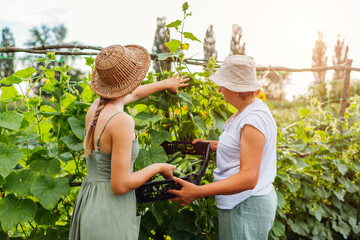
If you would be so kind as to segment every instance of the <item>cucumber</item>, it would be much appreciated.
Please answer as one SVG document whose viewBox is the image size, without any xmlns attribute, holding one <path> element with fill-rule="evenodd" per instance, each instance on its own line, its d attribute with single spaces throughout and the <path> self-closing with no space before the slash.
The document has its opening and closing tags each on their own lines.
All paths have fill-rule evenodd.
<svg viewBox="0 0 360 240">
<path fill-rule="evenodd" d="M 187 169 L 187 173 L 192 173 L 192 163 L 190 162 L 188 162 Z"/>
<path fill-rule="evenodd" d="M 174 165 L 175 165 L 181 162 L 182 160 L 183 162 L 183 158 L 181 157 L 177 157 L 177 158 L 170 162 L 168 163 Z"/>
<path fill-rule="evenodd" d="M 186 169 L 189 162 L 190 161 L 183 161 L 178 167 L 177 169 L 182 172 L 184 173 L 186 170 L 184 169 Z"/>
<path fill-rule="evenodd" d="M 178 151 L 174 153 L 170 156 L 169 157 L 167 161 L 167 163 L 171 162 L 182 155 L 183 154 L 179 151 Z"/>
<path fill-rule="evenodd" d="M 173 171 L 173 174 L 178 177 L 185 177 L 184 173 L 183 173 L 180 171 L 176 169 Z"/>
</svg>

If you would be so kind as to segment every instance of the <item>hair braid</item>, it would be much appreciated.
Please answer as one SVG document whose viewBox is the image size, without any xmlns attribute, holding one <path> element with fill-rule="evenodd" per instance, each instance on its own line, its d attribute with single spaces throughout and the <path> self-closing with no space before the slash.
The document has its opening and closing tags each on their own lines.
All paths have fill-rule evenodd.
<svg viewBox="0 0 360 240">
<path fill-rule="evenodd" d="M 94 147 L 93 141 L 95 129 L 101 110 L 102 111 L 106 104 L 109 100 L 104 98 L 100 97 L 100 99 L 96 110 L 90 125 L 86 134 L 86 136 L 84 142 L 84 154 L 81 156 L 84 157 L 84 158 L 88 156 L 91 152 Z"/>
</svg>

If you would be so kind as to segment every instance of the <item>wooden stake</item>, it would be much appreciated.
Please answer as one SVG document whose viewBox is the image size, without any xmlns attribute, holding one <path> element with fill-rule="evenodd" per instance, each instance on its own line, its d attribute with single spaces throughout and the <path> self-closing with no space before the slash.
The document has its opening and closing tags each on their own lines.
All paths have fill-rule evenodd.
<svg viewBox="0 0 360 240">
<path fill-rule="evenodd" d="M 344 117 L 345 111 L 349 104 L 348 101 L 348 93 L 350 82 L 350 76 L 351 70 L 346 70 L 344 79 L 342 95 L 341 102 L 340 116 L 340 120 L 343 121 L 344 119 Z M 351 68 L 353 59 L 347 59 L 346 64 L 347 66 Z M 340 125 L 340 129 L 341 133 L 343 131 L 342 126 L 343 125 Z"/>
</svg>

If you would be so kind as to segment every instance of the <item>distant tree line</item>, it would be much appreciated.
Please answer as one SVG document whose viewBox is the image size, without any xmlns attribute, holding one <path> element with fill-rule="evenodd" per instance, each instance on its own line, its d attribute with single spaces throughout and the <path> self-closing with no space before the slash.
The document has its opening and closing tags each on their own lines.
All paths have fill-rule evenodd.
<svg viewBox="0 0 360 240">
<path fill-rule="evenodd" d="M 26 46 L 33 47 L 48 45 L 60 45 L 66 43 L 67 28 L 62 24 L 51 27 L 43 24 L 30 29 L 30 37 L 25 43 Z M 326 72 L 314 72 L 314 83 L 310 88 L 311 94 L 318 96 L 323 101 L 341 98 L 342 80 L 344 76 L 344 71 L 335 70 L 330 84 L 326 84 L 325 77 Z M 284 85 L 289 83 L 290 72 L 278 72 L 274 71 L 269 67 L 268 72 L 259 72 L 258 77 L 262 82 L 268 98 L 273 99 L 280 99 L 284 97 Z M 169 49 L 164 44 L 170 40 L 170 31 L 166 27 L 166 17 L 157 17 L 157 27 L 155 32 L 154 41 L 152 52 L 157 54 L 169 52 Z M 313 49 L 312 62 L 312 67 L 322 67 L 327 66 L 328 57 L 326 55 L 326 46 L 323 40 L 323 33 L 319 32 Z M 233 24 L 232 29 L 232 34 L 230 40 L 230 50 L 229 55 L 246 55 L 245 50 L 245 42 L 241 42 L 242 34 L 242 29 L 238 24 Z M 203 46 L 204 59 L 208 60 L 212 58 L 216 61 L 218 56 L 215 46 L 215 37 L 213 25 L 210 25 L 206 30 Z M 341 65 L 346 64 L 349 48 L 345 43 L 345 39 L 339 35 L 334 50 L 334 54 L 332 58 L 333 65 Z M 15 57 L 15 53 L 10 52 L 8 53 L 1 53 L 0 58 L 0 79 L 9 76 L 14 72 L 15 65 L 14 62 Z M 15 46 L 15 39 L 9 28 L 6 27 L 1 30 L 1 47 L 11 46 Z M 171 63 L 164 61 L 154 61 L 153 68 L 155 72 L 166 70 L 171 71 Z M 80 70 L 73 70 L 72 75 L 79 80 L 82 73 Z M 58 62 L 53 63 L 58 65 L 62 62 L 67 61 L 70 57 L 61 56 Z M 356 92 L 360 92 L 355 85 L 350 91 Z"/>
</svg>

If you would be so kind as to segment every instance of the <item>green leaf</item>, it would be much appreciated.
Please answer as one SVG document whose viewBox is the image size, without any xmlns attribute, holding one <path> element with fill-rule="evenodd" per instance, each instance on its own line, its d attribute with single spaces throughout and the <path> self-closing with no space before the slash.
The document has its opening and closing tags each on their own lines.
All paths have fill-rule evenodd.
<svg viewBox="0 0 360 240">
<path fill-rule="evenodd" d="M 3 187 L 5 191 L 11 192 L 25 196 L 27 196 L 31 195 L 30 190 L 33 183 L 35 179 L 35 175 L 34 172 L 28 169 L 10 173 L 6 178 L 6 182 Z"/>
<path fill-rule="evenodd" d="M 135 163 L 136 167 L 140 169 L 141 169 L 151 164 L 150 161 L 152 159 L 150 159 L 148 150 L 144 149 L 140 149 L 136 160 Z"/>
<path fill-rule="evenodd" d="M 82 151 L 83 149 L 83 142 L 78 138 L 74 135 L 69 135 L 61 138 L 61 139 L 66 145 L 69 149 L 76 151 Z"/>
<path fill-rule="evenodd" d="M 55 210 L 52 212 L 40 206 L 41 207 L 38 207 L 35 218 L 35 222 L 39 225 L 45 225 L 49 226 L 50 225 L 54 225 L 57 220 L 58 220 L 60 216 L 60 212 L 56 210 Z"/>
<path fill-rule="evenodd" d="M 285 232 L 285 225 L 280 222 L 282 221 L 279 221 L 276 217 L 272 228 L 271 229 L 271 230 L 275 236 L 279 237 L 284 236 Z"/>
<path fill-rule="evenodd" d="M 289 179 L 288 180 L 283 182 L 283 184 L 287 186 L 290 190 L 290 191 L 294 193 L 298 190 L 299 186 L 300 185 L 296 182 Z"/>
<path fill-rule="evenodd" d="M 322 186 L 318 188 L 316 192 L 317 195 L 322 198 L 327 199 L 331 194 L 326 190 L 325 190 L 324 186 Z"/>
<path fill-rule="evenodd" d="M 165 204 L 159 204 L 159 202 L 158 201 L 155 205 L 154 203 L 154 211 L 153 209 L 152 213 L 156 219 L 157 224 L 160 226 L 164 224 L 165 221 L 166 223 L 167 217 L 164 211 L 164 207 L 169 207 L 167 203 L 166 206 L 163 205 Z"/>
<path fill-rule="evenodd" d="M 86 82 L 80 82 L 79 84 L 83 89 L 81 93 L 82 98 L 85 103 L 88 102 L 92 102 L 93 100 L 94 93 L 91 88 L 89 84 L 85 81 Z"/>
<path fill-rule="evenodd" d="M 136 162 L 136 166 L 139 168 L 143 168 L 150 165 L 154 163 L 165 163 L 168 158 L 164 150 L 161 146 L 157 146 L 157 147 L 149 149 L 150 150 L 140 149 Z"/>
<path fill-rule="evenodd" d="M 36 213 L 36 204 L 32 200 L 28 199 L 17 199 L 13 194 L 9 194 L 0 201 L 0 216 L 1 226 L 4 231 L 8 231 L 17 224 L 25 223 L 29 221 L 33 221 Z"/>
<path fill-rule="evenodd" d="M 180 26 L 182 22 L 181 20 L 177 20 L 175 21 L 170 23 L 165 26 L 168 28 L 172 28 L 173 27 L 177 29 L 178 29 L 178 26 Z"/>
<path fill-rule="evenodd" d="M 165 46 L 167 46 L 169 48 L 170 52 L 175 53 L 176 51 L 181 45 L 182 44 L 181 41 L 174 39 L 170 41 L 166 43 L 165 42 Z"/>
<path fill-rule="evenodd" d="M 350 180 L 349 180 L 346 178 L 342 176 L 343 177 L 338 178 L 339 182 L 343 185 L 344 185 L 345 190 L 351 193 L 354 193 L 358 191 L 359 187 Z"/>
<path fill-rule="evenodd" d="M 174 225 L 176 229 L 180 231 L 184 231 L 188 232 L 193 233 L 197 231 L 197 228 L 195 224 L 194 225 L 192 221 L 189 221 L 189 219 L 196 219 L 196 216 L 194 212 L 187 209 L 183 209 L 176 217 L 176 221 L 174 221 Z"/>
<path fill-rule="evenodd" d="M 339 200 L 344 201 L 344 197 L 345 193 L 343 189 L 339 188 L 336 188 L 336 190 L 334 192 L 335 195 Z"/>
<path fill-rule="evenodd" d="M 341 220 L 339 220 L 338 225 L 335 219 L 334 221 L 333 219 L 332 224 L 332 228 L 336 231 L 342 234 L 345 240 L 346 239 L 347 239 L 351 230 L 350 226 L 345 222 Z"/>
<path fill-rule="evenodd" d="M 140 112 L 134 117 L 140 120 L 146 120 L 150 118 L 151 116 L 150 114 L 144 111 L 142 112 Z"/>
<path fill-rule="evenodd" d="M 61 171 L 59 159 L 58 161 L 56 158 L 51 158 L 53 159 L 39 159 L 35 160 L 30 163 L 30 169 L 39 173 L 41 174 L 39 175 L 46 175 L 53 176 Z"/>
<path fill-rule="evenodd" d="M 0 113 L 0 127 L 1 127 L 13 130 L 18 131 L 21 125 L 21 123 L 24 117 L 23 115 L 13 111 L 9 112 L 6 112 Z"/>
<path fill-rule="evenodd" d="M 45 83 L 42 88 L 42 90 L 44 90 L 47 94 L 51 94 L 55 89 L 55 87 L 49 82 L 47 83 Z"/>
<path fill-rule="evenodd" d="M 40 132 L 38 128 L 36 130 L 38 134 L 41 134 L 41 138 L 44 142 L 49 143 L 50 141 L 50 136 L 51 138 L 50 132 L 53 128 L 53 125 L 46 121 L 43 121 L 38 124 L 40 128 Z"/>
<path fill-rule="evenodd" d="M 348 169 L 347 165 L 343 163 L 339 160 L 338 159 L 334 161 L 335 164 L 338 168 L 339 172 L 343 175 L 345 175 Z"/>
<path fill-rule="evenodd" d="M 167 58 L 175 56 L 175 54 L 173 53 L 159 53 L 161 54 L 157 54 L 157 59 L 160 61 L 166 60 Z"/>
<path fill-rule="evenodd" d="M 157 146 L 157 147 L 149 149 L 149 154 L 152 163 L 165 163 L 168 158 L 164 150 L 161 146 Z"/>
<path fill-rule="evenodd" d="M 286 203 L 282 193 L 280 191 L 276 191 L 278 201 L 277 206 L 279 209 L 282 209 Z"/>
<path fill-rule="evenodd" d="M 8 87 L 1 87 L 1 100 L 4 101 L 12 100 L 14 98 L 18 95 L 18 92 L 14 86 L 10 86 Z"/>
<path fill-rule="evenodd" d="M 43 71 L 45 71 L 46 78 L 50 79 L 55 77 L 55 69 L 46 69 L 42 67 Z"/>
<path fill-rule="evenodd" d="M 309 227 L 306 223 L 301 220 L 296 219 L 293 221 L 292 219 L 288 219 L 287 222 L 289 225 L 292 231 L 293 231 L 298 234 L 303 236 L 307 236 L 310 232 Z"/>
<path fill-rule="evenodd" d="M 147 125 L 151 123 L 154 123 L 162 119 L 163 119 L 163 117 L 159 115 L 157 115 L 151 116 L 149 113 L 145 112 L 139 112 L 135 117 L 135 121 L 136 125 L 141 125 L 139 126 L 146 125 Z"/>
<path fill-rule="evenodd" d="M 64 162 L 67 163 L 73 159 L 73 157 L 71 153 L 69 152 L 65 152 L 58 156 L 59 159 Z"/>
<path fill-rule="evenodd" d="M 224 127 L 225 121 L 222 115 L 221 115 L 215 111 L 211 111 L 210 113 L 213 120 L 213 124 L 214 128 L 220 130 L 218 131 L 222 132 L 224 131 Z"/>
<path fill-rule="evenodd" d="M 40 111 L 43 112 L 57 112 L 54 108 L 48 105 L 43 105 L 41 106 L 40 107 Z"/>
<path fill-rule="evenodd" d="M 55 60 L 55 52 L 47 52 L 46 54 L 48 59 L 51 60 Z"/>
<path fill-rule="evenodd" d="M 149 130 L 149 132 L 148 132 L 151 136 L 152 147 L 153 146 L 157 146 L 164 142 L 165 141 L 171 142 L 172 138 L 171 134 L 167 131 L 163 130 L 159 132 L 154 130 Z"/>
<path fill-rule="evenodd" d="M 69 122 L 71 129 L 73 132 L 79 139 L 84 140 L 85 134 L 85 125 L 84 121 L 82 121 L 78 119 L 75 117 L 71 117 L 66 120 Z"/>
<path fill-rule="evenodd" d="M 6 177 L 12 170 L 16 165 L 18 161 L 24 157 L 24 154 L 19 150 L 18 146 L 8 145 L 5 144 L 0 142 L 0 175 L 4 177 Z"/>
<path fill-rule="evenodd" d="M 304 197 L 308 198 L 306 199 L 311 199 L 314 195 L 315 194 L 314 191 L 313 191 L 311 186 L 309 186 L 306 184 L 307 185 L 303 185 L 303 191 Z"/>
<path fill-rule="evenodd" d="M 193 33 L 188 32 L 184 32 L 183 34 L 185 38 L 195 41 L 202 42 L 197 38 L 192 34 Z"/>
<path fill-rule="evenodd" d="M 67 109 L 75 103 L 76 99 L 76 97 L 68 93 L 65 93 L 65 94 L 62 99 L 61 102 L 61 106 L 63 109 Z"/>
<path fill-rule="evenodd" d="M 182 10 L 184 13 L 189 9 L 189 5 L 187 1 L 185 2 L 184 2 L 182 6 Z M 188 14 L 191 15 L 191 14 L 192 13 Z"/>
<path fill-rule="evenodd" d="M 183 91 L 181 91 L 179 95 L 181 99 L 187 103 L 191 104 L 192 105 L 193 103 L 190 95 L 187 93 Z"/>
<path fill-rule="evenodd" d="M 0 82 L 0 83 L 8 85 L 17 84 L 21 83 L 22 81 L 23 80 L 17 77 L 11 76 L 10 76 L 6 78 L 3 78 Z"/>
<path fill-rule="evenodd" d="M 191 115 L 190 115 L 195 125 L 201 130 L 202 134 L 206 134 L 205 133 L 207 130 L 206 125 L 204 121 L 200 116 L 196 116 L 194 117 Z"/>
<path fill-rule="evenodd" d="M 68 182 L 66 178 L 59 178 L 53 179 L 49 176 L 39 176 L 35 181 L 31 189 L 32 194 L 33 193 L 36 198 L 38 198 L 40 202 L 43 207 L 49 210 L 51 210 L 55 207 L 58 202 L 60 198 L 68 194 L 69 192 L 69 187 Z"/>
<path fill-rule="evenodd" d="M 334 180 L 332 176 L 331 172 L 325 172 L 325 173 L 321 175 L 321 178 L 325 180 L 330 182 L 334 182 Z"/>
<path fill-rule="evenodd" d="M 31 140 L 37 139 L 39 136 L 38 134 L 32 133 L 18 132 L 18 134 L 12 138 L 10 142 L 11 144 L 15 144 L 21 142 L 25 142 Z"/>
<path fill-rule="evenodd" d="M 21 78 L 25 79 L 30 77 L 35 73 L 38 71 L 31 67 L 29 67 L 24 69 L 23 69 L 16 72 L 12 74 L 12 76 Z"/>
<path fill-rule="evenodd" d="M 88 66 L 92 66 L 94 64 L 95 60 L 95 59 L 90 56 L 91 57 L 85 57 L 87 67 Z"/>
<path fill-rule="evenodd" d="M 323 216 L 325 216 L 325 213 L 322 207 L 321 206 L 321 205 L 314 204 L 313 209 L 314 210 L 316 219 L 320 222 Z"/>
</svg>

